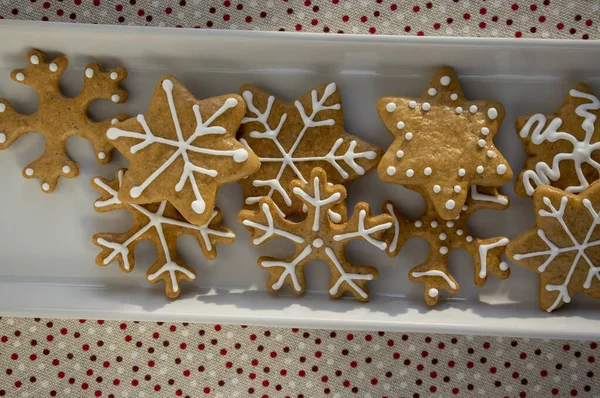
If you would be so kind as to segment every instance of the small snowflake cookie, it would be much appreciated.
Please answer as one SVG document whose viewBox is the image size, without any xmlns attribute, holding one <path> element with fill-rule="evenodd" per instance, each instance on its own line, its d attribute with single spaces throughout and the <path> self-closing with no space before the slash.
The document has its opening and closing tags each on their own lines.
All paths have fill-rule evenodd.
<svg viewBox="0 0 600 398">
<path fill-rule="evenodd" d="M 257 211 L 243 210 L 238 214 L 238 219 L 252 234 L 252 244 L 261 245 L 272 239 L 280 237 L 291 241 L 296 247 L 295 254 L 286 259 L 267 257 L 260 257 L 257 264 L 271 273 L 266 287 L 273 291 L 279 290 L 284 284 L 290 285 L 294 293 L 300 295 L 306 291 L 304 268 L 309 261 L 317 259 L 326 260 L 330 270 L 330 297 L 340 298 L 345 291 L 350 291 L 359 301 L 369 301 L 369 291 L 365 284 L 379 276 L 376 267 L 352 265 L 346 258 L 344 252 L 345 245 L 353 240 L 364 240 L 381 250 L 385 250 L 387 245 L 382 239 L 384 231 L 392 227 L 392 217 L 386 214 L 372 216 L 369 205 L 362 202 L 357 204 L 349 221 L 345 211 L 339 223 L 332 222 L 328 213 L 331 208 L 345 200 L 346 190 L 342 185 L 329 185 L 326 172 L 320 168 L 314 168 L 308 178 L 308 183 L 297 180 L 292 181 L 290 190 L 307 208 L 307 216 L 302 222 L 294 222 L 286 219 L 280 213 L 273 199 L 269 197 L 261 198 Z"/>
<path fill-rule="evenodd" d="M 319 85 L 293 102 L 284 102 L 266 91 L 254 85 L 245 85 L 241 87 L 240 92 L 247 104 L 247 111 L 240 130 L 240 140 L 257 154 L 261 162 L 259 171 L 247 179 L 239 181 L 244 191 L 245 209 L 256 209 L 258 203 L 262 197 L 271 197 L 276 207 L 284 215 L 303 215 L 306 209 L 301 201 L 295 200 L 290 187 L 290 181 L 297 179 L 306 183 L 313 167 L 320 167 L 326 171 L 329 182 L 333 184 L 345 184 L 358 178 L 375 168 L 383 152 L 376 146 L 346 132 L 344 128 L 344 118 L 341 100 L 341 94 L 335 83 Z M 343 210 L 335 209 L 329 213 L 334 221 L 339 220 Z"/>
<path fill-rule="evenodd" d="M 571 297 L 577 293 L 582 292 L 600 300 L 600 229 L 597 228 L 600 223 L 600 181 L 596 181 L 580 194 L 572 194 L 555 187 L 544 185 L 537 188 L 532 196 L 536 215 L 536 226 L 524 232 L 511 241 L 507 247 L 506 253 L 515 263 L 540 274 L 539 300 L 542 308 L 550 312 L 571 301 Z"/>
<path fill-rule="evenodd" d="M 571 193 L 580 193 L 600 177 L 600 122 L 597 118 L 600 114 L 600 101 L 586 84 L 578 83 L 565 97 L 563 104 L 552 116 L 539 113 L 518 118 L 516 122 L 516 129 L 530 157 L 526 161 L 524 170 L 519 174 L 515 188 L 516 193 L 525 196 L 532 196 L 537 186 L 544 185 L 551 185 Z"/>
<path fill-rule="evenodd" d="M 452 220 L 457 217 L 466 201 L 470 185 L 499 186 L 511 180 L 512 172 L 508 163 L 495 146 L 493 139 L 505 115 L 504 108 L 500 103 L 482 100 L 470 101 L 465 98 L 455 73 L 451 69 L 443 68 L 433 78 L 421 97 L 383 97 L 378 100 L 377 109 L 382 120 L 395 139 L 378 165 L 378 175 L 386 182 L 405 185 L 409 188 L 418 188 L 433 205 L 438 214 L 445 220 Z"/>
<path fill-rule="evenodd" d="M 132 213 L 134 220 L 134 224 L 130 230 L 124 233 L 99 233 L 93 236 L 93 243 L 102 248 L 96 259 L 96 263 L 100 266 L 106 266 L 116 260 L 124 272 L 131 272 L 135 264 L 135 248 L 140 241 L 145 240 L 151 241 L 157 249 L 157 261 L 147 270 L 146 277 L 149 282 L 154 283 L 164 280 L 166 295 L 172 298 L 176 297 L 181 293 L 180 284 L 181 280 L 193 281 L 197 278 L 195 272 L 178 258 L 176 248 L 176 240 L 180 235 L 187 234 L 195 236 L 206 258 L 212 259 L 217 256 L 215 245 L 219 243 L 232 243 L 236 236 L 228 229 L 221 226 L 221 213 L 219 209 L 213 210 L 207 223 L 199 226 L 191 224 L 185 220 L 177 210 L 167 201 L 153 204 L 142 205 L 122 203 L 118 198 L 125 170 L 117 170 L 114 180 L 110 181 L 99 177 L 92 180 L 92 187 L 103 195 L 93 204 L 97 212 L 104 212 L 125 209 Z"/>
<path fill-rule="evenodd" d="M 115 146 L 130 162 L 130 166 L 124 177 L 123 186 L 119 193 L 119 199 L 125 203 L 136 204 L 158 203 L 167 199 L 191 224 L 204 225 L 211 219 L 218 190 L 221 185 L 241 179 L 257 171 L 260 165 L 258 158 L 238 141 L 235 136 L 245 112 L 245 104 L 242 98 L 234 94 L 198 100 L 173 76 L 164 76 L 156 88 L 147 112 L 117 124 L 105 133 Z"/>
<path fill-rule="evenodd" d="M 480 209 L 492 209 L 503 210 L 507 208 L 509 204 L 508 197 L 499 194 L 496 187 L 480 187 L 473 185 L 469 189 L 466 202 L 458 216 L 453 220 L 448 221 L 441 218 L 431 203 L 427 202 L 425 212 L 418 219 L 407 220 L 403 217 L 397 207 L 390 201 L 384 203 L 383 210 L 392 216 L 394 221 L 394 227 L 385 232 L 384 240 L 388 243 L 387 252 L 389 256 L 393 257 L 397 256 L 407 240 L 413 237 L 419 237 L 426 240 L 430 246 L 430 253 L 425 263 L 414 267 L 409 272 L 409 279 L 413 282 L 423 283 L 425 287 L 425 300 L 428 305 L 436 305 L 441 289 L 453 294 L 458 293 L 459 285 L 448 269 L 448 260 L 451 252 L 457 249 L 464 249 L 473 257 L 474 273 L 474 284 L 479 287 L 485 284 L 489 275 L 493 275 L 503 280 L 510 276 L 510 270 L 507 263 L 502 261 L 501 257 L 509 240 L 505 237 L 498 237 L 483 239 L 473 236 L 467 224 L 468 219 L 471 214 Z"/>
<path fill-rule="evenodd" d="M 87 113 L 88 106 L 97 99 L 103 99 L 118 103 L 126 102 L 127 94 L 118 84 L 127 76 L 126 68 L 116 68 L 105 73 L 98 63 L 89 63 L 84 70 L 84 86 L 80 93 L 73 98 L 65 97 L 59 86 L 59 80 L 69 64 L 66 57 L 55 58 L 50 63 L 46 62 L 44 53 L 34 49 L 28 53 L 28 68 L 11 71 L 11 78 L 15 81 L 29 86 L 35 90 L 39 99 L 39 106 L 36 112 L 30 115 L 24 115 L 17 112 L 8 100 L 0 99 L 0 150 L 6 149 L 20 137 L 30 132 L 38 133 L 45 136 L 45 151 L 39 158 L 25 167 L 22 174 L 26 178 L 40 178 L 42 192 L 49 193 L 54 191 L 60 177 L 73 178 L 79 174 L 79 166 L 67 155 L 66 144 L 69 137 L 77 135 L 90 140 L 93 144 L 97 161 L 102 164 L 110 163 L 113 147 L 105 134 L 110 125 L 126 119 L 126 115 L 118 115 L 106 120 L 98 122 L 92 120 Z"/>
</svg>

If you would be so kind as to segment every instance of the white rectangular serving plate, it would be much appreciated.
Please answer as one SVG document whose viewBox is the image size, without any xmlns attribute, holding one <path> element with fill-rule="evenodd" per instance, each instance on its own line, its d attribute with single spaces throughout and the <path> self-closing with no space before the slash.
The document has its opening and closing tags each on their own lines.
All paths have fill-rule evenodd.
<svg viewBox="0 0 600 398">
<path fill-rule="evenodd" d="M 93 263 L 98 250 L 90 239 L 95 232 L 124 232 L 132 222 L 128 212 L 96 213 L 91 205 L 99 195 L 88 184 L 94 176 L 113 177 L 115 170 L 128 164 L 120 155 L 107 167 L 96 164 L 90 143 L 78 137 L 69 140 L 68 151 L 81 167 L 80 177 L 60 180 L 56 193 L 43 195 L 37 180 L 24 180 L 20 171 L 44 151 L 44 138 L 31 133 L 0 154 L 0 314 L 6 316 L 29 316 L 231 323 L 320 328 L 502 335 L 596 340 L 600 335 L 600 303 L 582 295 L 575 296 L 572 303 L 550 315 L 540 309 L 538 301 L 538 275 L 513 265 L 511 278 L 503 282 L 492 277 L 482 289 L 474 288 L 472 258 L 463 251 L 451 255 L 451 270 L 461 285 L 460 293 L 450 298 L 446 293 L 435 308 L 428 308 L 423 299 L 423 285 L 409 282 L 408 269 L 426 260 L 429 246 L 422 240 L 411 239 L 396 259 L 362 242 L 350 244 L 346 252 L 353 263 L 375 265 L 380 271 L 380 279 L 369 283 L 373 298 L 366 305 L 350 298 L 337 300 L 328 298 L 328 268 L 320 261 L 307 265 L 308 294 L 298 298 L 288 290 L 273 295 L 264 288 L 268 273 L 255 265 L 259 255 L 288 256 L 293 247 L 280 239 L 260 248 L 251 245 L 248 232 L 235 221 L 242 204 L 241 186 L 229 183 L 220 192 L 217 203 L 224 211 L 224 223 L 238 235 L 235 244 L 219 247 L 217 260 L 206 261 L 193 238 L 183 237 L 178 242 L 182 259 L 197 270 L 197 283 L 184 283 L 182 296 L 172 301 L 164 296 L 164 286 L 147 284 L 144 273 L 156 256 L 151 244 L 138 245 L 136 267 L 130 275 L 121 272 L 116 262 L 102 269 Z M 175 75 L 199 98 L 237 92 L 242 83 L 256 83 L 283 99 L 292 100 L 322 82 L 336 82 L 342 92 L 347 130 L 386 149 L 393 140 L 377 116 L 375 101 L 383 95 L 419 96 L 438 67 L 446 65 L 456 69 L 468 99 L 500 100 L 506 108 L 506 118 L 495 140 L 516 174 L 522 169 L 526 155 L 514 129 L 515 117 L 532 112 L 553 113 L 575 82 L 584 80 L 600 93 L 600 43 L 577 41 L 323 35 L 319 34 L 218 31 L 1 21 L 0 26 L 0 97 L 10 99 L 19 111 L 30 113 L 36 110 L 37 98 L 31 89 L 10 80 L 10 70 L 26 66 L 26 52 L 32 48 L 69 57 L 70 66 L 62 81 L 66 95 L 75 95 L 82 87 L 84 66 L 91 61 L 99 61 L 106 67 L 125 66 L 130 74 L 125 83 L 130 99 L 122 106 L 99 100 L 91 107 L 92 116 L 104 119 L 118 113 L 139 114 L 146 110 L 156 83 L 163 74 Z M 512 182 L 501 189 L 512 201 L 508 211 L 479 211 L 469 220 L 474 236 L 514 236 L 535 223 L 531 200 L 514 195 Z M 366 200 L 377 213 L 385 200 L 392 199 L 410 216 L 417 216 L 424 207 L 420 196 L 399 186 L 385 184 L 373 173 L 349 185 L 349 205 Z"/>
</svg>

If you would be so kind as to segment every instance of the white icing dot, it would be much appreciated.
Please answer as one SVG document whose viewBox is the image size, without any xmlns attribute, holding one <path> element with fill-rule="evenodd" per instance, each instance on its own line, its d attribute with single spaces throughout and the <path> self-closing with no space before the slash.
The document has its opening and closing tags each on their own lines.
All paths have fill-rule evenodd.
<svg viewBox="0 0 600 398">
<path fill-rule="evenodd" d="M 312 245 L 317 248 L 319 248 L 323 246 L 323 240 L 321 238 L 317 238 L 313 241 Z"/>
<path fill-rule="evenodd" d="M 447 86 L 449 85 L 451 80 L 449 76 L 444 76 L 440 78 L 440 84 L 444 85 L 442 86 Z"/>
<path fill-rule="evenodd" d="M 435 193 L 439 193 L 441 191 L 441 187 L 438 185 L 434 185 L 433 188 L 433 192 Z"/>
<path fill-rule="evenodd" d="M 396 104 L 391 102 L 386 105 L 386 110 L 389 112 L 394 112 L 396 109 Z"/>
<path fill-rule="evenodd" d="M 116 94 L 113 94 L 111 97 L 111 101 L 115 102 L 115 103 L 120 101 L 120 96 Z"/>
<path fill-rule="evenodd" d="M 450 228 L 454 227 L 454 222 L 450 221 L 447 221 L 446 225 L 449 229 Z"/>
<path fill-rule="evenodd" d="M 430 288 L 428 292 L 428 295 L 431 297 L 437 297 L 439 293 L 438 289 L 434 288 Z"/>
<path fill-rule="evenodd" d="M 391 176 L 395 174 L 397 170 L 396 169 L 394 166 L 389 166 L 386 171 L 388 175 L 390 175 Z"/>
<path fill-rule="evenodd" d="M 471 105 L 469 108 L 470 113 L 474 113 L 473 114 L 477 112 L 478 111 L 478 107 L 475 105 Z"/>
<path fill-rule="evenodd" d="M 430 167 L 426 167 L 424 170 L 424 174 L 429 176 L 430 175 L 432 174 L 432 169 Z"/>
<path fill-rule="evenodd" d="M 119 122 L 119 120 L 115 118 L 111 120 L 111 124 L 113 125 Z"/>
<path fill-rule="evenodd" d="M 499 164 L 501 165 L 498 165 L 496 170 L 499 175 L 502 175 L 506 173 L 507 169 L 507 167 L 503 164 Z"/>
<path fill-rule="evenodd" d="M 447 237 L 447 235 L 446 234 L 442 232 L 439 236 L 440 241 L 441 240 L 445 240 Z"/>
<path fill-rule="evenodd" d="M 247 160 L 249 155 L 247 150 L 243 148 L 238 148 L 240 149 L 236 149 L 233 153 L 233 158 L 235 162 L 239 163 L 243 162 Z"/>
<path fill-rule="evenodd" d="M 71 170 L 72 169 L 68 166 L 66 165 L 62 167 L 62 171 L 64 174 L 68 174 Z"/>
<path fill-rule="evenodd" d="M 454 188 L 454 192 L 458 193 L 461 192 L 461 187 L 459 185 L 455 185 Z"/>
<path fill-rule="evenodd" d="M 25 78 L 24 74 L 20 72 L 16 74 L 16 79 L 19 81 L 23 81 Z"/>
<path fill-rule="evenodd" d="M 302 210 L 305 214 L 306 213 L 308 212 L 308 208 L 305 203 L 304 205 L 303 203 Z M 336 213 L 332 213 L 335 214 L 337 215 L 334 217 L 340 216 Z M 336 222 L 336 221 L 332 219 L 332 221 Z M 332 218 L 331 216 L 330 214 L 330 218 Z M 337 222 L 339 222 L 338 220 Z"/>
<path fill-rule="evenodd" d="M 5 111 L 6 109 L 6 105 L 4 103 L 0 103 L 0 113 L 6 112 Z"/>
<path fill-rule="evenodd" d="M 422 226 L 422 222 L 420 221 L 416 221 L 414 225 L 418 228 L 420 228 Z"/>
<path fill-rule="evenodd" d="M 450 210 L 455 208 L 455 204 L 454 200 L 448 200 L 445 205 L 446 208 Z"/>
<path fill-rule="evenodd" d="M 466 206 L 465 204 L 462 208 L 462 211 L 466 211 L 468 208 L 467 204 Z"/>
<path fill-rule="evenodd" d="M 430 225 L 432 228 L 436 228 L 438 226 L 438 222 L 436 221 L 432 221 L 430 224 Z"/>
<path fill-rule="evenodd" d="M 42 188 L 44 191 L 48 191 L 50 189 L 50 185 L 47 183 L 43 183 L 42 186 Z"/>
<path fill-rule="evenodd" d="M 50 64 L 49 65 L 49 70 L 53 72 L 55 72 L 59 69 L 58 68 L 57 64 L 53 63 L 52 63 Z"/>
<path fill-rule="evenodd" d="M 106 154 L 103 152 L 99 152 L 97 155 L 98 158 L 100 159 L 104 159 L 106 158 Z"/>
<path fill-rule="evenodd" d="M 431 96 L 435 96 L 437 94 L 437 90 L 434 88 L 429 88 L 428 93 Z"/>
<path fill-rule="evenodd" d="M 461 229 L 457 229 L 456 234 L 457 232 L 457 235 L 461 236 L 463 234 L 463 230 Z"/>
<path fill-rule="evenodd" d="M 501 262 L 499 265 L 500 270 L 504 271 L 508 270 L 509 267 L 507 263 L 505 262 Z"/>
<path fill-rule="evenodd" d="M 483 127 L 482 129 L 481 127 L 481 133 L 486 136 L 488 135 L 490 131 L 489 130 L 487 127 Z"/>
<path fill-rule="evenodd" d="M 458 171 L 458 175 L 461 177 L 465 176 L 466 172 L 464 168 L 460 168 Z"/>
<path fill-rule="evenodd" d="M 417 104 L 416 101 L 413 100 L 409 102 L 409 107 L 413 109 L 416 108 Z"/>
<path fill-rule="evenodd" d="M 407 132 L 405 135 L 405 139 L 410 141 L 413 137 L 413 134 L 411 132 Z"/>
<path fill-rule="evenodd" d="M 476 169 L 477 173 L 481 174 L 485 171 L 484 170 L 483 166 L 479 165 Z"/>
<path fill-rule="evenodd" d="M 34 170 L 32 168 L 28 168 L 25 170 L 25 174 L 28 176 L 32 176 L 34 174 Z"/>
<path fill-rule="evenodd" d="M 497 118 L 498 114 L 497 110 L 494 108 L 489 108 L 487 112 L 488 117 L 493 120 Z"/>
<path fill-rule="evenodd" d="M 489 158 L 493 158 L 495 155 L 494 151 L 490 150 L 487 151 L 487 155 Z"/>
<path fill-rule="evenodd" d="M 478 142 L 478 146 L 480 147 L 484 147 L 486 145 L 486 141 L 483 139 L 479 139 Z"/>
<path fill-rule="evenodd" d="M 7 142 L 6 141 L 6 137 L 5 133 L 0 133 L 0 144 L 3 143 Z"/>
<path fill-rule="evenodd" d="M 110 77 L 112 80 L 116 80 L 118 77 L 118 73 L 116 72 L 111 72 Z"/>
<path fill-rule="evenodd" d="M 38 65 L 39 63 L 39 59 L 37 55 L 32 55 L 30 58 L 30 62 L 35 65 Z"/>
<path fill-rule="evenodd" d="M 448 247 L 444 246 L 441 246 L 439 250 L 441 254 L 447 254 L 448 252 Z"/>
<path fill-rule="evenodd" d="M 87 78 L 92 78 L 94 75 L 94 70 L 90 68 L 88 68 L 85 70 L 85 74 Z"/>
<path fill-rule="evenodd" d="M 396 124 L 396 127 L 399 129 L 403 129 L 405 126 L 404 122 L 400 121 Z"/>
<path fill-rule="evenodd" d="M 457 114 L 461 114 L 463 111 L 462 107 L 456 107 L 455 111 Z"/>
<path fill-rule="evenodd" d="M 458 99 L 458 95 L 455 93 L 454 93 L 450 95 L 450 99 L 453 101 L 457 100 Z"/>
<path fill-rule="evenodd" d="M 198 200 L 194 200 L 191 205 L 191 206 L 195 213 L 200 214 L 204 213 L 204 212 L 206 208 L 206 203 L 203 201 Z"/>
<path fill-rule="evenodd" d="M 426 111 L 430 110 L 431 106 L 428 102 L 424 102 L 422 105 L 422 109 L 425 111 Z"/>
<path fill-rule="evenodd" d="M 399 149 L 396 153 L 397 158 L 402 158 L 404 155 L 404 151 L 400 150 Z"/>
<path fill-rule="evenodd" d="M 467 242 L 471 242 L 473 241 L 473 237 L 471 236 L 467 236 L 466 239 Z"/>
<path fill-rule="evenodd" d="M 415 176 L 414 175 L 414 171 L 412 169 L 408 169 L 406 172 L 406 176 L 409 177 Z"/>
</svg>

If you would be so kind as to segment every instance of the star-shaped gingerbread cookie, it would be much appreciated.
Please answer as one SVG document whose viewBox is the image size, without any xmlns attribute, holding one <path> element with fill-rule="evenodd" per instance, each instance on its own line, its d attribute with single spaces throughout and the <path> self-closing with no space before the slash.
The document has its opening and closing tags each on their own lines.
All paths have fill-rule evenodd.
<svg viewBox="0 0 600 398">
<path fill-rule="evenodd" d="M 470 101 L 465 98 L 455 73 L 450 68 L 442 68 L 433 78 L 421 97 L 383 97 L 378 100 L 377 107 L 380 117 L 395 139 L 384 155 L 378 167 L 378 173 L 381 179 L 387 182 L 417 188 L 423 191 L 443 219 L 452 220 L 458 216 L 465 202 L 471 185 L 490 186 L 499 186 L 512 179 L 512 171 L 506 160 L 492 142 L 505 114 L 503 106 L 497 102 L 482 100 Z"/>
<path fill-rule="evenodd" d="M 255 155 L 236 140 L 235 135 L 245 112 L 245 104 L 241 97 L 234 94 L 198 100 L 173 76 L 164 76 L 156 87 L 148 112 L 115 125 L 107 131 L 107 135 L 114 145 L 131 163 L 119 192 L 119 200 L 127 204 L 142 204 L 157 203 L 166 200 L 173 204 L 186 220 L 198 226 L 208 222 L 213 213 L 217 192 L 221 185 L 241 179 L 257 171 L 261 163 Z"/>
<path fill-rule="evenodd" d="M 248 178 L 240 181 L 244 191 L 245 208 L 254 210 L 262 197 L 270 197 L 283 216 L 303 215 L 306 208 L 300 200 L 295 199 L 290 187 L 291 181 L 297 179 L 306 184 L 313 167 L 319 167 L 325 170 L 329 182 L 333 184 L 344 184 L 360 177 L 375 168 L 383 152 L 377 147 L 345 131 L 340 89 L 333 83 L 320 85 L 292 102 L 284 102 L 263 89 L 253 85 L 242 85 L 240 92 L 246 102 L 248 110 L 240 128 L 240 140 L 257 154 L 261 162 L 260 170 Z M 335 221 L 340 221 L 339 212 L 332 211 L 329 216 Z"/>
</svg>

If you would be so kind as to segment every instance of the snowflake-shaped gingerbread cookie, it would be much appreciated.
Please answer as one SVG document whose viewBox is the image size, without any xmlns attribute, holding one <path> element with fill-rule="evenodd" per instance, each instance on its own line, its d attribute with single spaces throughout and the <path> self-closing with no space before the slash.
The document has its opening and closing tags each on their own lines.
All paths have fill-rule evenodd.
<svg viewBox="0 0 600 398">
<path fill-rule="evenodd" d="M 36 160 L 23 168 L 23 177 L 28 178 L 40 178 L 42 192 L 49 193 L 54 191 L 60 177 L 73 178 L 79 174 L 79 166 L 67 155 L 66 144 L 70 136 L 78 135 L 91 141 L 95 150 L 97 161 L 102 164 L 110 163 L 113 147 L 105 134 L 107 129 L 113 124 L 126 119 L 126 115 L 118 115 L 104 121 L 96 122 L 89 117 L 87 110 L 91 103 L 97 99 L 104 99 L 119 103 L 125 102 L 128 94 L 118 85 L 127 75 L 125 68 L 116 68 L 105 73 L 97 62 L 86 65 L 83 89 L 76 97 L 70 98 L 63 95 L 58 83 L 68 64 L 67 57 L 58 57 L 47 63 L 43 52 L 34 49 L 28 53 L 28 68 L 11 71 L 11 78 L 15 81 L 29 86 L 35 90 L 39 99 L 39 106 L 36 112 L 30 115 L 24 115 L 17 112 L 8 100 L 0 99 L 0 150 L 6 149 L 20 137 L 30 132 L 43 134 L 46 140 L 44 153 Z"/>
<path fill-rule="evenodd" d="M 231 231 L 221 226 L 221 213 L 219 209 L 214 209 L 208 222 L 199 226 L 188 223 L 175 208 L 166 201 L 154 204 L 142 205 L 122 203 L 118 197 L 125 169 L 117 170 L 114 180 L 110 181 L 99 177 L 92 180 L 92 187 L 103 195 L 93 204 L 98 212 L 106 212 L 121 209 L 125 209 L 132 213 L 134 220 L 134 224 L 130 230 L 122 234 L 114 233 L 99 233 L 93 236 L 93 243 L 102 248 L 96 259 L 96 263 L 100 266 L 105 266 L 116 260 L 124 272 L 131 272 L 135 264 L 135 248 L 140 241 L 149 240 L 154 244 L 157 250 L 157 261 L 147 270 L 146 277 L 149 282 L 154 283 L 164 280 L 166 295 L 174 299 L 181 293 L 180 280 L 194 281 L 196 277 L 195 271 L 182 262 L 178 257 L 176 249 L 176 239 L 183 234 L 189 234 L 195 236 L 206 258 L 212 259 L 216 257 L 216 243 L 232 243 L 236 237 Z"/>
<path fill-rule="evenodd" d="M 542 308 L 550 312 L 571 301 L 571 297 L 577 293 L 582 292 L 600 300 L 600 227 L 600 180 L 593 183 L 584 191 L 578 195 L 568 193 L 558 188 L 546 185 L 538 187 L 533 194 L 533 198 L 536 215 L 536 226 L 524 232 L 511 241 L 507 248 L 506 252 L 510 259 L 516 263 L 540 274 L 539 300 Z"/>
<path fill-rule="evenodd" d="M 579 193 L 600 177 L 600 122 L 597 118 L 600 114 L 600 101 L 588 86 L 579 82 L 566 96 L 562 106 L 553 114 L 547 116 L 539 113 L 518 118 L 516 122 L 516 129 L 530 157 L 526 160 L 525 169 L 518 175 L 515 191 L 522 196 L 531 196 L 538 185 L 551 185 L 572 193 Z"/>
<path fill-rule="evenodd" d="M 433 78 L 421 97 L 383 97 L 378 100 L 377 107 L 380 117 L 395 139 L 379 163 L 378 174 L 386 182 L 405 185 L 409 188 L 418 188 L 433 205 L 440 216 L 446 220 L 453 220 L 460 212 L 466 200 L 470 185 L 499 186 L 512 179 L 512 172 L 507 162 L 493 143 L 493 139 L 504 117 L 504 108 L 500 103 L 482 100 L 470 101 L 465 98 L 455 73 L 451 69 L 443 68 Z"/>
<path fill-rule="evenodd" d="M 243 85 L 240 90 L 248 109 L 240 130 L 240 140 L 259 156 L 261 163 L 260 170 L 249 178 L 239 181 L 243 188 L 246 208 L 254 209 L 262 197 L 272 198 L 275 205 L 286 215 L 304 215 L 302 201 L 295 200 L 290 188 L 290 183 L 294 178 L 306 183 L 311 171 L 314 167 L 320 167 L 326 171 L 329 182 L 333 184 L 344 184 L 356 179 L 375 168 L 383 152 L 379 148 L 345 131 L 340 89 L 333 83 L 319 85 L 293 102 L 284 102 L 266 91 L 254 85 Z M 334 221 L 340 220 L 339 214 L 344 211 L 336 209 L 329 214 Z"/>
<path fill-rule="evenodd" d="M 413 267 L 409 272 L 409 279 L 413 282 L 423 283 L 425 287 L 425 300 L 428 305 L 436 305 L 441 289 L 454 294 L 458 292 L 460 286 L 448 269 L 448 260 L 452 251 L 459 249 L 465 249 L 474 259 L 474 284 L 479 287 L 485 284 L 489 275 L 494 275 L 502 280 L 510 277 L 510 270 L 506 262 L 501 261 L 501 257 L 509 240 L 505 237 L 497 237 L 486 239 L 481 239 L 473 236 L 467 224 L 468 219 L 471 214 L 480 209 L 493 209 L 502 210 L 507 208 L 509 204 L 508 197 L 499 194 L 496 187 L 480 187 L 473 185 L 469 190 L 466 202 L 458 216 L 453 220 L 444 220 L 437 213 L 433 205 L 428 202 L 424 213 L 417 219 L 407 220 L 403 217 L 397 207 L 390 201 L 384 203 L 383 210 L 394 218 L 394 228 L 385 232 L 385 240 L 388 244 L 387 253 L 393 257 L 397 256 L 406 241 L 413 237 L 419 237 L 426 240 L 430 246 L 430 253 L 425 263 Z"/>
<path fill-rule="evenodd" d="M 119 198 L 122 202 L 139 204 L 156 203 L 166 200 L 173 204 L 185 219 L 196 225 L 204 225 L 212 216 L 217 193 L 221 185 L 241 179 L 258 170 L 260 163 L 256 156 L 235 139 L 235 135 L 245 112 L 245 105 L 242 98 L 234 94 L 198 100 L 174 77 L 165 75 L 157 85 L 148 111 L 114 126 L 105 133 L 115 146 L 131 163 L 124 177 L 123 186 L 119 193 Z"/>
<path fill-rule="evenodd" d="M 260 245 L 272 239 L 280 237 L 288 240 L 295 244 L 296 248 L 294 255 L 286 259 L 262 257 L 257 261 L 259 265 L 271 274 L 266 286 L 271 290 L 278 290 L 285 284 L 290 285 L 293 292 L 299 295 L 304 293 L 306 289 L 304 274 L 304 267 L 310 260 L 321 259 L 328 263 L 331 273 L 329 295 L 334 298 L 341 297 L 345 291 L 350 291 L 359 301 L 368 301 L 370 293 L 365 283 L 378 277 L 378 270 L 373 266 L 354 266 L 345 258 L 344 247 L 349 241 L 360 239 L 365 240 L 381 250 L 385 250 L 387 246 L 382 240 L 384 231 L 392 227 L 392 217 L 385 214 L 372 217 L 368 204 L 362 202 L 357 204 L 351 218 L 346 221 L 347 214 L 343 214 L 339 224 L 333 223 L 328 214 L 331 208 L 345 200 L 346 190 L 342 185 L 329 185 L 325 170 L 316 167 L 311 173 L 307 183 L 297 180 L 292 181 L 291 193 L 307 206 L 307 216 L 302 222 L 294 222 L 286 219 L 280 213 L 273 199 L 268 197 L 262 198 L 256 211 L 242 210 L 237 219 L 251 232 L 253 244 Z"/>
</svg>

